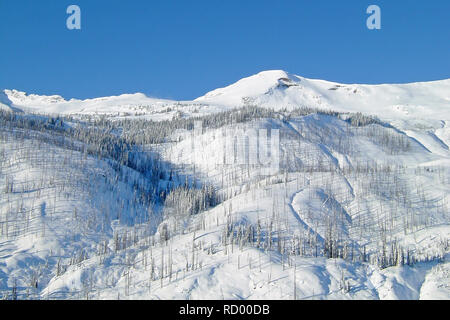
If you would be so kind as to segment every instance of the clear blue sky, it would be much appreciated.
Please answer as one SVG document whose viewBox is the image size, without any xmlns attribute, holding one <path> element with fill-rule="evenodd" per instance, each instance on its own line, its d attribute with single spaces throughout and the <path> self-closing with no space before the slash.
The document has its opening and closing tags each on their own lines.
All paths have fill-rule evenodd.
<svg viewBox="0 0 450 320">
<path fill-rule="evenodd" d="M 183 1 L 165 0 L 134 1 L 116 0 L 0 0 L 0 88 L 12 88 L 38 94 L 60 94 L 66 98 L 88 98 L 125 93 L 140 92 L 152 96 L 176 99 L 192 99 L 218 87 L 225 86 L 241 78 L 268 69 L 281 69 L 307 77 L 318 78 L 341 82 L 359 83 L 410 82 L 450 78 L 450 0 L 413 1 L 409 0 L 339 0 L 334 1 L 316 0 L 187 0 Z M 382 29 L 373 31 L 366 29 L 366 8 L 371 4 L 380 5 L 382 12 Z M 66 29 L 66 7 L 76 3 L 81 9 L 82 30 L 78 31 Z"/>
</svg>

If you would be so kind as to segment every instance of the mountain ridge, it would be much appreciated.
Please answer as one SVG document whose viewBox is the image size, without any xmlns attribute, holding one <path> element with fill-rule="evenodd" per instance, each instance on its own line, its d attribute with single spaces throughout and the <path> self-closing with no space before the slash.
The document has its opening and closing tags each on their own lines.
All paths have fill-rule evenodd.
<svg viewBox="0 0 450 320">
<path fill-rule="evenodd" d="M 450 120 L 450 79 L 400 84 L 346 84 L 318 79 L 310 79 L 281 70 L 267 70 L 239 80 L 225 87 L 215 89 L 191 101 L 181 101 L 149 97 L 142 93 L 125 93 L 120 95 L 92 98 L 83 100 L 74 98 L 67 100 L 59 95 L 48 95 L 28 94 L 22 91 L 6 89 L 1 91 L 0 104 L 18 110 L 40 113 L 61 114 L 108 114 L 125 113 L 132 114 L 138 109 L 142 109 L 134 115 L 146 115 L 154 113 L 162 113 L 167 107 L 200 105 L 218 107 L 212 111 L 238 107 L 251 104 L 274 109 L 293 108 L 300 106 L 305 106 L 344 112 L 358 112 L 396 119 L 405 117 L 416 118 L 426 117 L 430 119 Z M 207 113 L 211 111 L 204 109 Z"/>
</svg>

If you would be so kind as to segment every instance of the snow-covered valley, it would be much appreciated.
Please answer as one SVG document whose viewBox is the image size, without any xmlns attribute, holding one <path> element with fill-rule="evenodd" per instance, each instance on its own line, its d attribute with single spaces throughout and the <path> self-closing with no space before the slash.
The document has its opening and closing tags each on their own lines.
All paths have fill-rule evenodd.
<svg viewBox="0 0 450 320">
<path fill-rule="evenodd" d="M 399 299 L 450 299 L 450 149 L 450 79 L 425 83 L 373 85 L 342 84 L 304 78 L 277 70 L 263 72 L 207 94 L 193 101 L 174 101 L 151 98 L 139 93 L 85 100 L 66 100 L 59 96 L 30 95 L 14 90 L 0 91 L 0 295 L 7 299 Z"/>
</svg>

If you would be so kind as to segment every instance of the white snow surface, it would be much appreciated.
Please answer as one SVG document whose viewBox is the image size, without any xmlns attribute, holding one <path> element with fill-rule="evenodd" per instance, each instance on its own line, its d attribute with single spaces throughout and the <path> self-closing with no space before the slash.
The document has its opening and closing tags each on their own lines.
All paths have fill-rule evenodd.
<svg viewBox="0 0 450 320">
<path fill-rule="evenodd" d="M 189 136 L 161 146 L 161 157 L 200 182 L 210 182 L 229 197 L 223 203 L 197 215 L 182 219 L 157 217 L 141 224 L 135 219 L 148 209 L 130 203 L 136 192 L 133 188 L 143 177 L 129 168 L 131 180 L 112 180 L 112 168 L 106 161 L 31 139 L 23 141 L 6 134 L 0 135 L 0 159 L 4 160 L 0 178 L 0 293 L 7 297 L 16 284 L 22 299 L 347 299 L 450 299 L 449 255 L 450 217 L 450 79 L 430 82 L 373 85 L 337 83 L 300 77 L 280 70 L 262 72 L 206 94 L 192 101 L 178 101 L 150 98 L 140 93 L 84 100 L 66 100 L 60 96 L 43 96 L 12 90 L 0 91 L 0 108 L 29 113 L 73 115 L 101 115 L 158 120 L 205 115 L 251 104 L 274 109 L 292 108 L 302 106 L 345 112 L 358 112 L 377 116 L 391 126 L 372 125 L 351 129 L 344 120 L 326 115 L 314 114 L 287 121 L 276 119 L 260 119 L 247 123 L 226 126 L 232 132 L 250 129 L 279 129 L 282 137 L 280 147 L 290 171 L 262 178 L 258 168 L 227 167 L 222 165 L 224 139 L 221 129 L 207 130 L 193 141 L 201 143 L 201 150 L 192 151 L 193 137 Z M 276 231 L 288 240 L 303 236 L 323 241 L 327 235 L 326 217 L 339 214 L 338 233 L 342 239 L 372 253 L 383 239 L 377 231 L 387 224 L 392 226 L 389 238 L 420 256 L 440 254 L 443 261 L 423 261 L 411 266 L 378 267 L 375 263 L 317 257 L 310 251 L 304 256 L 286 256 L 272 250 L 223 242 L 223 231 L 230 223 L 236 227 L 260 223 L 264 228 L 276 220 Z M 389 176 L 347 174 L 345 170 L 369 163 L 397 166 L 402 169 Z M 156 243 L 146 238 L 138 239 L 124 250 L 114 250 L 117 233 L 130 236 L 143 230 L 153 235 Z M 408 148 L 392 153 L 382 141 L 387 134 L 408 142 Z M 158 243 L 163 223 L 178 230 L 167 243 Z M 330 169 L 318 172 L 298 171 L 298 167 L 318 164 Z M 8 178 L 14 181 L 14 192 L 6 192 Z M 39 284 L 33 288 L 31 280 L 39 277 Z M 85 259 L 75 260 L 83 251 L 87 254 Z M 155 262 L 154 275 L 151 271 L 151 260 Z M 170 261 L 172 269 L 170 275 L 166 268 Z M 411 220 L 421 227 L 410 226 Z"/>
<path fill-rule="evenodd" d="M 288 108 L 296 106 L 306 106 L 348 112 L 359 112 L 381 116 L 385 118 L 411 118 L 448 120 L 450 116 L 450 79 L 428 82 L 423 82 L 404 84 L 385 84 L 375 85 L 353 84 L 343 84 L 322 80 L 310 79 L 295 75 L 279 70 L 265 71 L 241 80 L 227 87 L 214 90 L 195 100 L 204 103 L 231 106 L 238 106 L 244 103 L 243 99 L 247 98 L 251 103 L 272 108 Z"/>
<path fill-rule="evenodd" d="M 204 107 L 208 107 L 207 113 L 221 111 L 227 108 L 236 108 L 248 103 L 276 109 L 303 106 L 346 112 L 360 112 L 379 116 L 383 118 L 402 119 L 416 118 L 421 119 L 450 120 L 450 79 L 436 81 L 401 84 L 384 84 L 376 85 L 354 84 L 342 84 L 323 80 L 309 79 L 280 70 L 262 71 L 255 75 L 242 79 L 227 87 L 214 90 L 192 101 L 176 101 L 163 99 L 151 98 L 141 93 L 81 100 L 76 99 L 66 100 L 58 95 L 44 96 L 6 89 L 0 93 L 0 103 L 20 110 L 51 114 L 94 114 L 127 115 L 150 115 L 164 111 L 169 107 L 176 108 L 189 114 L 196 108 L 201 111 Z"/>
</svg>

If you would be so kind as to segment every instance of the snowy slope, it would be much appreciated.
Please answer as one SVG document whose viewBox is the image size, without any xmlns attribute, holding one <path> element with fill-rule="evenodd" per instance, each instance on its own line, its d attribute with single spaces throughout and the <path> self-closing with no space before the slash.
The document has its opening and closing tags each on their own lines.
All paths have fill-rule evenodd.
<svg viewBox="0 0 450 320">
<path fill-rule="evenodd" d="M 359 112 L 376 115 L 386 118 L 418 118 L 446 120 L 450 119 L 450 79 L 439 81 L 404 84 L 365 85 L 359 84 L 343 84 L 321 80 L 309 79 L 279 70 L 262 72 L 239 81 L 227 87 L 214 90 L 195 100 L 203 103 L 233 106 L 238 106 L 244 103 L 243 99 L 258 105 L 277 109 L 286 107 L 291 108 L 295 106 L 307 106 L 346 112 Z"/>
<path fill-rule="evenodd" d="M 159 242 L 160 234 L 156 233 L 152 240 L 144 239 L 127 249 L 92 257 L 76 266 L 72 266 L 61 276 L 53 277 L 41 294 L 45 298 L 140 299 L 405 299 L 447 299 L 449 295 L 448 263 L 423 262 L 410 266 L 379 268 L 375 264 L 314 257 L 314 250 L 305 243 L 317 234 L 319 243 L 326 237 L 326 215 L 331 216 L 337 212 L 344 212 L 339 235 L 355 245 L 355 255 L 361 254 L 362 246 L 367 246 L 367 252 L 377 253 L 380 240 L 379 225 L 388 220 L 395 226 L 388 238 L 399 240 L 404 247 L 425 254 L 442 250 L 441 241 L 449 238 L 448 207 L 441 205 L 449 201 L 449 171 L 419 172 L 416 167 L 442 157 L 428 153 L 419 143 L 412 141 L 410 149 L 396 156 L 390 155 L 377 139 L 370 140 L 360 139 L 365 133 L 355 127 L 351 134 L 354 150 L 329 153 L 321 144 L 331 147 L 339 137 L 331 136 L 321 143 L 313 136 L 318 132 L 339 128 L 344 135 L 346 122 L 327 116 L 312 115 L 286 124 L 280 121 L 262 120 L 244 124 L 244 128 L 281 128 L 283 135 L 281 150 L 289 156 L 291 169 L 288 175 L 281 174 L 260 179 L 258 168 L 223 167 L 215 156 L 223 139 L 218 130 L 206 130 L 198 139 L 203 146 L 199 154 L 192 154 L 190 138 L 166 146 L 163 156 L 187 172 L 194 170 L 199 181 L 212 181 L 230 197 L 220 205 L 196 216 L 164 220 L 173 234 L 167 243 Z M 346 165 L 372 158 L 375 153 L 382 162 L 387 159 L 411 166 L 407 171 L 379 177 L 379 188 L 372 187 L 377 176 L 344 173 Z M 262 224 L 263 233 L 267 233 L 272 222 L 273 238 L 285 238 L 286 251 L 281 255 L 274 242 L 272 251 L 266 247 L 267 235 L 260 245 L 242 245 L 234 238 L 224 238 L 224 231 L 231 225 L 236 233 L 243 227 Z M 381 183 L 393 184 L 399 177 L 399 198 L 405 195 L 415 203 L 412 207 L 386 195 L 390 188 Z M 293 239 L 298 239 L 306 251 L 300 256 L 289 253 Z M 421 226 L 408 229 L 405 217 L 413 209 L 416 221 L 424 221 Z M 318 161 L 337 170 L 305 170 L 308 164 L 314 166 Z M 427 190 L 425 211 L 420 207 L 419 190 Z M 227 127 L 233 132 L 243 126 Z M 296 130 L 304 136 L 299 141 Z M 380 207 L 397 209 L 380 211 Z"/>
<path fill-rule="evenodd" d="M 187 101 L 183 102 L 161 99 L 151 98 L 141 93 L 129 94 L 123 94 L 119 96 L 104 97 L 82 100 L 75 99 L 67 100 L 58 95 L 46 96 L 31 94 L 15 90 L 3 90 L 0 94 L 0 109 L 11 109 L 15 111 L 20 111 L 53 115 L 105 115 L 112 118 L 131 118 L 135 117 L 148 118 L 154 120 L 169 120 L 175 117 L 195 115 L 201 115 L 205 113 L 217 112 L 224 111 L 225 107 L 220 107 L 206 106 L 200 103 Z"/>
<path fill-rule="evenodd" d="M 133 106 L 146 105 L 161 105 L 168 102 L 164 100 L 148 98 L 144 95 L 139 93 L 133 94 L 124 94 L 119 96 L 107 97 L 83 100 L 72 99 L 68 101 L 58 95 L 48 96 L 44 96 L 33 94 L 27 94 L 23 92 L 15 90 L 4 90 L 3 95 L 10 101 L 10 105 L 29 112 L 39 112 L 51 114 L 91 113 L 108 111 L 109 113 L 124 112 Z"/>
<path fill-rule="evenodd" d="M 347 85 L 295 76 L 283 71 L 266 71 L 213 91 L 193 101 L 180 102 L 150 98 L 140 93 L 85 100 L 66 100 L 59 96 L 41 96 L 10 90 L 0 91 L 0 109 L 12 110 L 21 115 L 28 113 L 75 115 L 82 120 L 59 125 L 44 116 L 31 116 L 31 122 L 1 112 L 0 142 L 0 297 L 29 299 L 449 299 L 450 206 L 450 80 L 396 85 Z M 226 148 L 231 135 L 250 159 L 258 149 L 246 149 L 247 141 L 238 139 L 252 132 L 271 132 L 279 129 L 279 170 L 269 173 L 259 164 L 231 164 L 222 162 L 230 150 Z M 209 115 L 212 126 L 195 131 L 186 123 L 178 127 L 168 121 L 168 136 L 162 143 L 139 145 L 136 153 L 127 153 L 125 157 L 143 155 L 130 165 L 123 157 L 107 158 L 121 147 L 119 139 L 167 129 L 136 120 L 167 120 Z M 172 193 L 171 187 L 184 185 L 194 191 L 212 185 L 220 200 L 218 204 L 192 215 L 187 212 L 189 193 L 175 204 L 145 201 L 149 196 L 148 185 L 158 185 L 157 193 Z M 245 111 L 221 112 L 248 105 L 279 110 L 303 106 L 345 112 L 340 115 L 311 112 L 290 117 L 281 112 L 240 122 L 235 120 Z M 156 154 L 162 168 L 156 180 L 133 164 L 146 165 L 147 154 Z M 377 115 L 383 122 L 351 124 L 349 111 Z M 111 121 L 91 129 L 82 116 L 102 114 Z M 98 153 L 91 131 L 104 131 Z M 127 129 L 116 120 L 124 118 L 132 121 Z M 79 127 L 80 131 L 64 135 L 64 129 Z M 44 119 L 45 129 L 35 124 L 39 117 Z M 114 135 L 112 147 L 107 144 L 109 135 Z M 220 122 L 227 115 L 234 121 Z"/>
<path fill-rule="evenodd" d="M 361 84 L 343 84 L 321 80 L 309 79 L 280 70 L 265 71 L 241 80 L 227 87 L 214 90 L 192 101 L 175 101 L 151 98 L 139 93 L 83 100 L 72 99 L 68 101 L 58 95 L 50 96 L 42 96 L 14 90 L 3 90 L 0 94 L 0 103 L 20 110 L 52 114 L 68 114 L 151 115 L 156 119 L 161 119 L 155 113 L 167 112 L 167 108 L 185 111 L 187 116 L 201 111 L 209 113 L 237 107 L 247 104 L 255 104 L 261 107 L 268 107 L 277 109 L 304 106 L 346 112 L 361 112 L 367 114 L 377 115 L 385 119 L 407 119 L 414 118 L 421 119 L 450 120 L 450 79 L 437 81 L 402 84 L 365 85 Z"/>
</svg>

